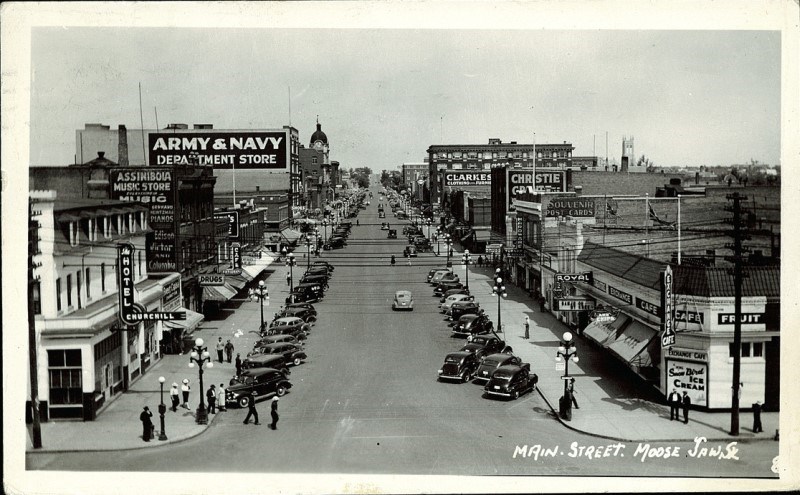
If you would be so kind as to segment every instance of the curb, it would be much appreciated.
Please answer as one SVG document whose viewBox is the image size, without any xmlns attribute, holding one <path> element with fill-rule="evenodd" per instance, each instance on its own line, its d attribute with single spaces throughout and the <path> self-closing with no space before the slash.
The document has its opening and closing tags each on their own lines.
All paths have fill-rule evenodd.
<svg viewBox="0 0 800 495">
<path fill-rule="evenodd" d="M 659 439 L 628 439 L 599 434 L 574 427 L 565 422 L 554 408 L 550 401 L 537 385 L 536 389 L 540 395 L 544 400 L 559 423 L 566 428 L 573 431 L 593 437 L 619 442 L 625 442 L 630 443 L 637 442 L 670 443 L 690 441 L 694 439 L 681 438 Z M 742 438 L 730 436 L 726 437 L 712 438 L 706 437 L 706 440 L 710 442 L 736 441 L 740 443 L 746 443 L 764 441 L 775 441 L 774 438 L 764 437 Z"/>
<path fill-rule="evenodd" d="M 31 450 L 26 449 L 25 454 L 55 454 L 74 453 L 91 452 L 89 453 L 104 452 L 133 451 L 147 449 L 152 449 L 164 446 L 177 444 L 194 438 L 206 432 L 216 418 L 216 413 L 213 418 L 208 422 L 204 428 L 197 432 L 188 436 L 174 440 L 168 440 L 163 442 L 159 441 L 151 445 L 143 445 L 135 447 L 105 448 L 75 449 Z"/>
</svg>

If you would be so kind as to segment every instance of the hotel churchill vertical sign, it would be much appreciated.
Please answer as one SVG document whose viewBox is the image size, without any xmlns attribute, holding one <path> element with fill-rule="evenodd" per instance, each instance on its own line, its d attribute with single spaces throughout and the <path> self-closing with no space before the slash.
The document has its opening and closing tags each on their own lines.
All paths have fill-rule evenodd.
<svg viewBox="0 0 800 495">
<path fill-rule="evenodd" d="M 142 321 L 165 320 L 185 320 L 186 316 L 185 312 L 148 312 L 144 306 L 135 302 L 134 259 L 135 246 L 129 243 L 124 243 L 117 246 L 118 251 L 117 270 L 119 285 L 119 317 L 124 325 L 135 325 Z"/>
</svg>

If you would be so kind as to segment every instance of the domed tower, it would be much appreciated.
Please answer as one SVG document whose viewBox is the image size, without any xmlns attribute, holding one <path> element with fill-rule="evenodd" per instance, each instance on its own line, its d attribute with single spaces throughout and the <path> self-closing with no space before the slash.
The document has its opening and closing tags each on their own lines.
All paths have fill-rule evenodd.
<svg viewBox="0 0 800 495">
<path fill-rule="evenodd" d="M 321 126 L 317 116 L 316 131 L 311 135 L 310 142 L 310 147 L 322 151 L 324 154 L 324 160 L 323 165 L 330 165 L 329 156 L 329 148 L 328 139 L 325 133 L 321 130 Z"/>
</svg>

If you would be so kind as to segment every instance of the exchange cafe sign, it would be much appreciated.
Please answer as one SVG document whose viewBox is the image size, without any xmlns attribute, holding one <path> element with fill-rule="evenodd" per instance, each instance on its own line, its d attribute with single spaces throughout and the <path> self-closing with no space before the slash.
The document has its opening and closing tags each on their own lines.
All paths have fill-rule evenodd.
<svg viewBox="0 0 800 495">
<path fill-rule="evenodd" d="M 488 172 L 458 171 L 449 170 L 444 173 L 444 186 L 474 186 L 491 185 L 491 174 Z"/>
<path fill-rule="evenodd" d="M 186 316 L 185 312 L 148 312 L 144 306 L 135 302 L 134 263 L 134 256 L 135 246 L 129 243 L 118 244 L 118 252 L 117 269 L 119 285 L 119 318 L 126 325 L 135 325 L 142 321 L 165 320 L 185 320 Z"/>
</svg>

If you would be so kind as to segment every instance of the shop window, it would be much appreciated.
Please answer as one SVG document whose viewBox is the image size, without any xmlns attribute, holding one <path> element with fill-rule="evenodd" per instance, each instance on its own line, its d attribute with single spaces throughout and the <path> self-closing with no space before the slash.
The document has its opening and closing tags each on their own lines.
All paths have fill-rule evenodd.
<svg viewBox="0 0 800 495">
<path fill-rule="evenodd" d="M 78 309 L 82 308 L 82 297 L 81 299 L 82 281 L 81 272 L 80 270 L 76 272 L 76 287 L 77 305 Z"/>
<path fill-rule="evenodd" d="M 91 296 L 91 284 L 90 273 L 90 269 L 88 266 L 85 270 L 86 291 L 86 295 L 87 301 L 90 300 Z"/>
<path fill-rule="evenodd" d="M 742 350 L 741 357 L 745 358 L 750 357 L 751 351 L 751 344 L 749 343 L 742 343 Z"/>
<path fill-rule="evenodd" d="M 81 350 L 76 348 L 71 350 L 48 350 L 49 395 L 51 405 L 82 405 L 81 360 Z"/>
<path fill-rule="evenodd" d="M 763 343 L 759 342 L 756 342 L 752 344 L 752 357 L 757 358 L 755 357 L 761 358 L 759 357 L 763 357 Z"/>
<path fill-rule="evenodd" d="M 142 252 L 143 251 L 139 250 L 138 255 L 137 268 L 138 276 L 141 277 L 142 275 Z"/>
<path fill-rule="evenodd" d="M 32 284 L 32 290 L 33 308 L 34 314 L 38 315 L 41 314 L 41 291 L 40 282 L 37 281 Z"/>
<path fill-rule="evenodd" d="M 72 276 L 73 275 L 69 274 L 67 275 L 66 284 L 67 306 L 68 308 L 72 306 Z"/>
<path fill-rule="evenodd" d="M 106 273 L 106 265 L 105 263 L 101 263 L 100 269 L 101 291 L 103 293 L 107 292 L 106 291 L 105 279 Z"/>
</svg>

